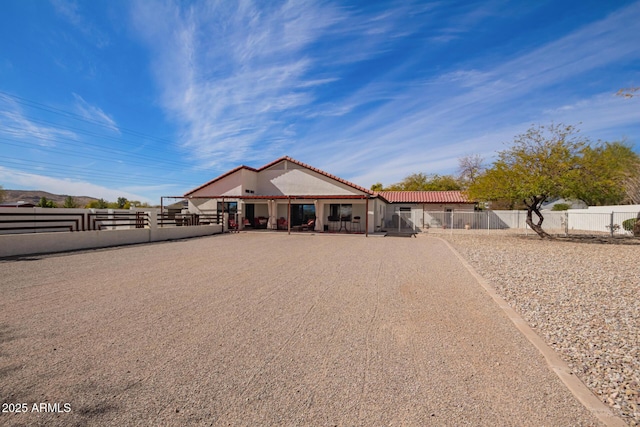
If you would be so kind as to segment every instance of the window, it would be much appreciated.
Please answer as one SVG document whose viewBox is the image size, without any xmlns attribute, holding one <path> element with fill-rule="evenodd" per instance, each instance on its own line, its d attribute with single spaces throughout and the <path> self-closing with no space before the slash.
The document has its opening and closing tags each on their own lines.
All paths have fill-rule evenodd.
<svg viewBox="0 0 640 427">
<path fill-rule="evenodd" d="M 311 204 L 291 204 L 291 216 L 290 220 L 292 226 L 296 226 L 300 225 L 307 224 L 309 220 L 316 219 L 315 212 L 315 205 Z"/>
<path fill-rule="evenodd" d="M 237 202 L 224 202 L 224 212 L 233 215 L 237 213 Z M 222 212 L 222 202 L 218 202 L 217 205 L 217 210 L 220 215 Z"/>
<path fill-rule="evenodd" d="M 330 204 L 330 211 L 329 221 L 351 221 L 352 211 L 352 204 Z"/>
</svg>

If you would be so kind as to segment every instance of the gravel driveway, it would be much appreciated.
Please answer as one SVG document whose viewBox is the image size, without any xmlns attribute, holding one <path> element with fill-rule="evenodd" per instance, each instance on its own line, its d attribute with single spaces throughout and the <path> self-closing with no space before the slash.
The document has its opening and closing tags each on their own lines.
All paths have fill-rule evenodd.
<svg viewBox="0 0 640 427">
<path fill-rule="evenodd" d="M 494 233 L 488 234 L 471 233 L 443 234 L 486 280 L 490 280 L 496 290 L 569 365 L 572 370 L 603 402 L 608 404 L 629 426 L 640 426 L 640 262 L 640 241 L 636 239 L 582 239 L 578 238 L 543 240 L 534 235 L 526 236 Z"/>
<path fill-rule="evenodd" d="M 440 239 L 243 233 L 181 241 L 0 261 L 0 400 L 7 409 L 26 408 L 26 413 L 0 413 L 0 425 L 299 425 L 328 426 L 438 425 L 591 426 L 600 424 L 571 394 L 547 367 L 542 357 L 524 338 Z"/>
</svg>

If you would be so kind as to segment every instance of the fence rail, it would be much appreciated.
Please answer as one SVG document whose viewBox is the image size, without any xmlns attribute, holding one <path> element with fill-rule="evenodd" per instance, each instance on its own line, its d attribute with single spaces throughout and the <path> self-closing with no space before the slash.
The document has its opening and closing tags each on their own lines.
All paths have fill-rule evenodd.
<svg viewBox="0 0 640 427">
<path fill-rule="evenodd" d="M 122 228 L 144 228 L 148 227 L 150 223 L 149 218 L 149 214 L 146 212 L 118 212 L 110 213 L 91 213 L 87 214 L 89 226 L 89 230 L 102 230 Z"/>
<path fill-rule="evenodd" d="M 160 227 L 171 226 L 194 226 L 216 224 L 222 224 L 222 216 L 217 214 L 187 214 L 168 212 L 163 212 L 162 214 L 158 213 L 158 222 Z"/>
<path fill-rule="evenodd" d="M 25 208 L 0 208 L 0 235 L 11 234 L 43 233 L 54 232 L 73 232 L 148 228 L 152 226 L 151 211 L 123 210 L 61 209 Z M 160 227 L 195 226 L 214 224 L 221 224 L 221 217 L 215 214 L 211 215 L 183 214 L 157 211 L 154 215 L 153 223 Z"/>
<path fill-rule="evenodd" d="M 633 236 L 633 225 L 638 219 L 638 212 L 573 212 L 569 211 L 558 212 L 543 212 L 543 219 L 542 227 L 547 233 L 566 236 L 573 235 L 625 236 Z M 425 211 L 422 218 L 414 218 L 412 226 L 417 230 L 432 233 L 454 232 L 456 230 L 487 230 L 485 231 L 511 229 L 532 232 L 526 223 L 526 211 L 493 211 L 471 212 L 429 212 Z M 533 220 L 537 223 L 537 218 L 534 213 Z"/>
<path fill-rule="evenodd" d="M 40 212 L 32 209 L 28 210 L 11 208 L 0 211 L 0 234 L 15 234 L 57 232 L 76 232 L 98 230 L 112 230 L 122 228 L 132 229 L 137 228 L 146 228 L 150 225 L 149 213 L 140 211 L 126 212 L 115 212 L 111 211 L 99 212 L 88 211 L 84 212 L 66 212 L 48 208 L 46 212 Z"/>
<path fill-rule="evenodd" d="M 1 208 L 0 213 L 0 234 L 17 234 L 55 232 L 73 232 L 147 228 L 157 226 L 161 228 L 173 227 L 201 226 L 222 223 L 223 216 L 217 213 L 197 214 L 186 214 L 170 212 L 153 212 L 153 220 L 150 212 L 144 211 L 86 210 L 26 208 Z M 398 212 L 385 221 L 384 227 L 389 231 L 442 233 L 463 230 L 520 230 L 526 233 L 532 232 L 526 224 L 526 211 L 437 212 L 416 210 L 410 212 Z M 633 226 L 638 216 L 638 212 L 574 212 L 570 210 L 561 212 L 544 212 L 542 228 L 550 234 L 561 235 L 572 235 L 629 236 L 633 235 Z"/>
</svg>

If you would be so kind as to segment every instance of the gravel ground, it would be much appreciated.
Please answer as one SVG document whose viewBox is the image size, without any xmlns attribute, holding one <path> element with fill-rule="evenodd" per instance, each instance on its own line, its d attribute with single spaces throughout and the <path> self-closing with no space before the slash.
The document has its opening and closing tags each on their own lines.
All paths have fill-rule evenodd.
<svg viewBox="0 0 640 427">
<path fill-rule="evenodd" d="M 448 239 L 479 273 L 493 284 L 497 291 L 569 364 L 573 371 L 604 402 L 610 405 L 632 427 L 640 424 L 640 246 L 627 244 L 602 244 L 563 240 L 543 240 L 535 236 L 484 234 L 443 234 L 438 237 Z"/>
<path fill-rule="evenodd" d="M 13 412 L 26 406 L 24 413 L 0 413 L 0 425 L 286 425 L 347 426 L 356 425 L 591 426 L 600 425 L 547 367 L 541 355 L 526 340 L 440 239 L 375 238 L 254 233 L 242 233 L 181 241 L 0 261 L 0 403 Z"/>
</svg>

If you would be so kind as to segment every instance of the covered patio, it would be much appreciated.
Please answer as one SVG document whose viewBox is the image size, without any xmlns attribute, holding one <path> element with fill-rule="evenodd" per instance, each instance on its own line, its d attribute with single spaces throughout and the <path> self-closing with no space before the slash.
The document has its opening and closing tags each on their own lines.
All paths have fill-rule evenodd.
<svg viewBox="0 0 640 427">
<path fill-rule="evenodd" d="M 352 195 L 328 196 L 324 195 L 266 196 L 240 196 L 230 197 L 222 196 L 192 196 L 187 198 L 190 212 L 201 215 L 214 216 L 220 224 L 224 224 L 225 230 L 263 229 L 292 232 L 311 231 L 316 232 L 368 234 L 368 219 L 366 214 L 369 209 L 370 195 Z"/>
</svg>

